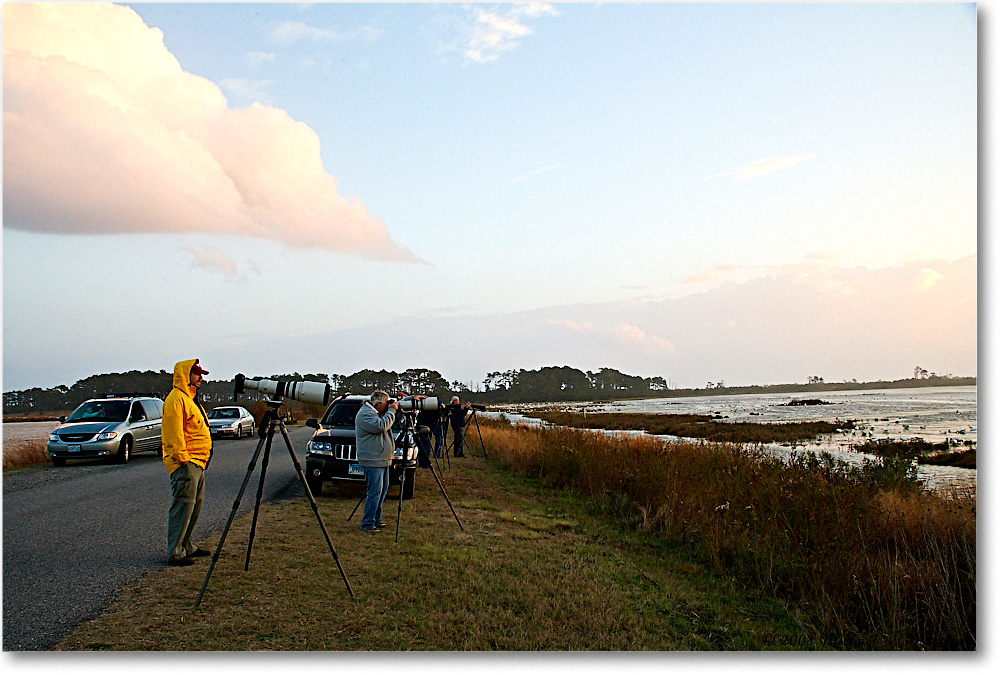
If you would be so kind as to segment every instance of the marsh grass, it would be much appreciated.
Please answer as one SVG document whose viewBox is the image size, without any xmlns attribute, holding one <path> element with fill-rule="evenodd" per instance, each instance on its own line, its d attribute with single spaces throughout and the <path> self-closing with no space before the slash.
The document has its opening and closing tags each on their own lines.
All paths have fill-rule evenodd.
<svg viewBox="0 0 1000 675">
<path fill-rule="evenodd" d="M 953 450 L 948 442 L 932 443 L 922 440 L 889 440 L 875 439 L 852 445 L 851 448 L 856 451 L 883 457 L 911 459 L 923 464 L 941 465 L 972 469 L 976 469 L 976 449 Z"/>
<path fill-rule="evenodd" d="M 618 413 L 581 413 L 553 410 L 543 410 L 530 413 L 530 417 L 535 417 L 556 425 L 584 429 L 642 430 L 654 435 L 667 435 L 726 443 L 775 443 L 790 444 L 845 429 L 854 428 L 852 420 L 833 423 L 822 421 L 781 423 L 727 422 L 708 415 L 688 414 Z"/>
<path fill-rule="evenodd" d="M 720 576 L 735 577 L 766 596 L 788 602 L 804 611 L 827 644 L 839 649 L 894 650 L 933 649 L 976 649 L 976 498 L 957 494 L 947 499 L 920 491 L 910 460 L 883 459 L 854 468 L 827 455 L 800 455 L 788 464 L 746 446 L 665 442 L 647 437 L 610 437 L 586 431 L 490 425 L 483 433 L 492 455 L 508 470 L 530 476 L 556 489 L 571 490 L 589 500 L 595 510 L 605 513 L 631 529 L 657 535 L 664 541 L 695 546 L 700 560 Z"/>
<path fill-rule="evenodd" d="M 46 448 L 46 440 L 30 439 L 32 440 L 17 440 L 3 443 L 3 471 L 13 470 L 30 466 L 51 463 Z"/>
<path fill-rule="evenodd" d="M 548 650 L 712 650 L 821 649 L 825 647 L 795 610 L 712 573 L 686 550 L 592 513 L 583 499 L 569 491 L 555 491 L 526 477 L 497 470 L 479 457 L 468 457 L 442 472 L 450 496 L 466 530 L 461 532 L 429 474 L 420 470 L 415 498 L 403 505 L 399 542 L 393 543 L 396 509 L 394 487 L 383 511 L 389 529 L 372 537 L 345 520 L 358 499 L 357 488 L 326 489 L 318 504 L 357 597 L 351 600 L 332 560 L 313 515 L 302 495 L 263 506 L 249 572 L 242 571 L 250 519 L 237 518 L 199 609 L 192 607 L 210 559 L 191 567 L 157 569 L 124 590 L 105 613 L 83 625 L 56 647 L 60 650 L 370 650 L 523 651 Z M 201 545 L 214 551 L 217 536 Z"/>
</svg>

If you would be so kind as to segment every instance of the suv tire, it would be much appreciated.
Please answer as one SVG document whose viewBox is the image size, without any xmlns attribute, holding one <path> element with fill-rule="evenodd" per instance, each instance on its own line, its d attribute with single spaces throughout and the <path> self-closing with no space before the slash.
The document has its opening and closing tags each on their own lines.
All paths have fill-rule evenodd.
<svg viewBox="0 0 1000 675">
<path fill-rule="evenodd" d="M 307 477 L 307 484 L 310 491 L 314 497 L 321 495 L 322 491 L 322 484 L 323 482 L 321 478 Z"/>
<path fill-rule="evenodd" d="M 66 458 L 62 457 L 52 457 L 51 459 L 53 466 L 58 467 L 62 467 L 66 465 Z"/>
</svg>

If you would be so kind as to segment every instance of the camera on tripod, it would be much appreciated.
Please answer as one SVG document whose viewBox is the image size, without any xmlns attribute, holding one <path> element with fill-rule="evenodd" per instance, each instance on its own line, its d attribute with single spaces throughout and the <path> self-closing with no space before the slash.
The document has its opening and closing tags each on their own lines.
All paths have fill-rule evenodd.
<svg viewBox="0 0 1000 675">
<path fill-rule="evenodd" d="M 433 412 L 445 408 L 441 400 L 435 397 L 427 397 L 417 398 L 408 396 L 401 399 L 389 398 L 390 403 L 398 403 L 399 410 L 405 412 Z"/>
<path fill-rule="evenodd" d="M 284 381 L 265 379 L 248 379 L 242 374 L 237 374 L 234 379 L 234 400 L 247 389 L 257 391 L 275 399 L 284 397 L 310 404 L 325 406 L 334 398 L 333 391 L 329 384 L 310 381 Z"/>
</svg>

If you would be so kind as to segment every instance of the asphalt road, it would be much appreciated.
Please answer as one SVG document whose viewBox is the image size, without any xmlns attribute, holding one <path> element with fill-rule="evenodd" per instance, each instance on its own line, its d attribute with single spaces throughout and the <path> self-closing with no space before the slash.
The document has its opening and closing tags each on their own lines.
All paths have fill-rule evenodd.
<svg viewBox="0 0 1000 675">
<path fill-rule="evenodd" d="M 112 602 L 116 590 L 153 568 L 163 567 L 166 560 L 166 518 L 170 500 L 169 478 L 160 457 L 147 453 L 135 455 L 126 466 L 70 462 L 68 466 L 32 469 L 3 476 L 3 650 L 48 650 L 83 621 L 94 617 Z M 206 498 L 195 532 L 196 541 L 206 538 L 212 531 L 221 531 L 229 516 L 259 439 L 255 437 L 239 440 L 217 440 L 206 480 Z M 282 438 L 276 433 L 266 476 L 264 500 L 272 499 L 299 482 Z M 306 427 L 289 427 L 288 432 L 298 459 L 304 465 L 304 447 L 313 430 Z M 239 514 L 253 510 L 260 473 L 260 461 L 241 501 Z"/>
</svg>

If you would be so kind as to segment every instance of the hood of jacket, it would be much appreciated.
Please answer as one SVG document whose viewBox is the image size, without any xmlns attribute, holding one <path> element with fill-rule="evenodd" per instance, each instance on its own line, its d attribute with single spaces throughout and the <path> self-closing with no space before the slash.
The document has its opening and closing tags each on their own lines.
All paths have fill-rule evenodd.
<svg viewBox="0 0 1000 675">
<path fill-rule="evenodd" d="M 178 361 L 174 367 L 172 384 L 174 388 L 178 388 L 192 398 L 196 396 L 198 389 L 190 384 L 190 373 L 193 366 L 200 361 L 196 358 Z"/>
</svg>

